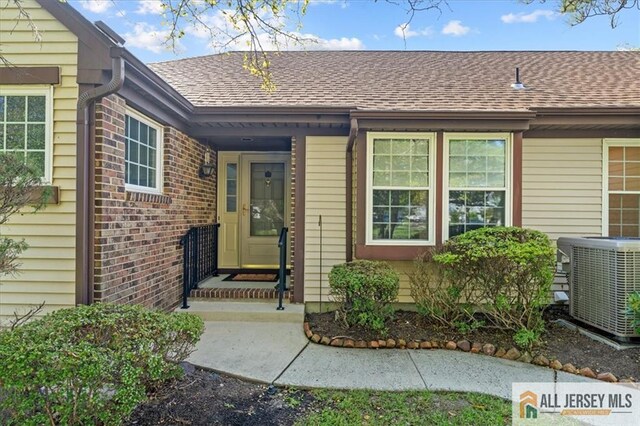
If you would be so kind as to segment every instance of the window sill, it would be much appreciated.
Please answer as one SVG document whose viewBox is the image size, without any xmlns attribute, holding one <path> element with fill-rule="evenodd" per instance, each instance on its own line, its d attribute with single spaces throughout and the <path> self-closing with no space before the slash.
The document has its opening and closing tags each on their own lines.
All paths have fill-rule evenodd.
<svg viewBox="0 0 640 426">
<path fill-rule="evenodd" d="M 37 204 L 42 198 L 46 190 L 47 195 L 44 200 L 44 204 L 49 205 L 54 204 L 58 204 L 60 201 L 60 192 L 58 186 L 47 185 L 43 185 L 32 188 L 29 199 L 29 202 L 33 204 Z"/>
<path fill-rule="evenodd" d="M 126 193 L 126 201 L 149 203 L 156 204 L 172 204 L 172 198 L 166 195 L 156 193 L 142 192 L 127 190 Z"/>
<path fill-rule="evenodd" d="M 363 245 L 357 244 L 355 250 L 355 257 L 359 259 L 380 260 L 388 260 L 392 261 L 397 260 L 412 260 L 432 246 L 422 245 L 418 246 L 418 245 Z"/>
</svg>

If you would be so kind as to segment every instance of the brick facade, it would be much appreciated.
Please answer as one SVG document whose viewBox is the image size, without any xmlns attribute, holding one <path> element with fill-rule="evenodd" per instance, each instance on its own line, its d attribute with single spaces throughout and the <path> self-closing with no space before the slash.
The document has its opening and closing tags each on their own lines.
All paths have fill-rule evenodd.
<svg viewBox="0 0 640 426">
<path fill-rule="evenodd" d="M 215 219 L 216 199 L 216 176 L 203 179 L 198 176 L 199 168 L 205 157 L 206 147 L 198 142 L 173 128 L 164 127 L 163 180 L 162 195 L 125 191 L 125 154 L 124 123 L 126 104 L 122 98 L 113 95 L 96 104 L 95 179 L 95 235 L 94 300 L 122 303 L 137 303 L 161 309 L 170 309 L 179 303 L 182 290 L 182 249 L 179 244 L 179 239 L 190 226 L 212 223 Z M 211 160 L 216 163 L 216 152 L 211 152 Z"/>
</svg>

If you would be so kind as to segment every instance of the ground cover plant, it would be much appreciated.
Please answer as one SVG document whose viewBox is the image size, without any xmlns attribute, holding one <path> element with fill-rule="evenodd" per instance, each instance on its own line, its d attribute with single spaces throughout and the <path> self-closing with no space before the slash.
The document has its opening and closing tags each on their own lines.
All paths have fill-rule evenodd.
<svg viewBox="0 0 640 426">
<path fill-rule="evenodd" d="M 31 322 L 0 333 L 0 412 L 4 412 L 3 424 L 14 425 L 120 425 L 136 406 L 146 399 L 146 395 L 169 380 L 179 377 L 183 371 L 178 364 L 191 353 L 203 330 L 203 320 L 188 314 L 168 314 L 133 305 L 98 304 L 59 310 Z"/>
<path fill-rule="evenodd" d="M 442 393 L 426 391 L 396 392 L 383 392 L 357 390 L 353 391 L 316 391 L 312 393 L 322 408 L 319 412 L 313 413 L 297 424 L 318 426 L 331 425 L 457 425 L 496 426 L 509 424 L 511 416 L 511 402 L 485 395 L 458 393 Z"/>
</svg>

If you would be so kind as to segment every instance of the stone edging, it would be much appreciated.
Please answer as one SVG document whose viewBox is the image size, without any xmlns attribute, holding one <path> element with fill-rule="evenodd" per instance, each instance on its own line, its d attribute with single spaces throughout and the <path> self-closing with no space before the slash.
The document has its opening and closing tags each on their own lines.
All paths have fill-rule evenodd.
<svg viewBox="0 0 640 426">
<path fill-rule="evenodd" d="M 308 322 L 304 322 L 304 330 L 306 337 L 314 343 L 337 347 L 365 349 L 382 349 L 386 348 L 407 349 L 435 349 L 458 350 L 515 361 L 534 364 L 539 366 L 548 367 L 552 369 L 612 383 L 618 382 L 631 384 L 633 380 L 625 379 L 620 380 L 610 372 L 596 374 L 590 367 L 578 368 L 569 363 L 563 364 L 557 359 L 550 360 L 542 355 L 533 356 L 527 352 L 521 352 L 515 347 L 508 349 L 497 347 L 490 343 L 469 342 L 468 340 L 455 341 L 422 341 L 399 339 L 374 340 L 370 341 L 356 340 L 346 336 L 329 337 L 313 333 Z"/>
</svg>

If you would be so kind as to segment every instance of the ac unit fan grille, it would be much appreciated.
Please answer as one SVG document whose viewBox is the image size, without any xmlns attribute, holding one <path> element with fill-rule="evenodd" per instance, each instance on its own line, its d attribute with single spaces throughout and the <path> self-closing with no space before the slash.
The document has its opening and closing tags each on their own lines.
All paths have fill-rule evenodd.
<svg viewBox="0 0 640 426">
<path fill-rule="evenodd" d="M 629 294 L 633 292 L 640 292 L 640 252 L 634 251 L 621 251 L 572 246 L 572 261 L 570 282 L 571 288 L 570 310 L 572 316 L 587 323 L 619 336 L 626 337 L 636 336 L 632 326 L 633 316 L 627 310 L 627 299 Z"/>
</svg>

